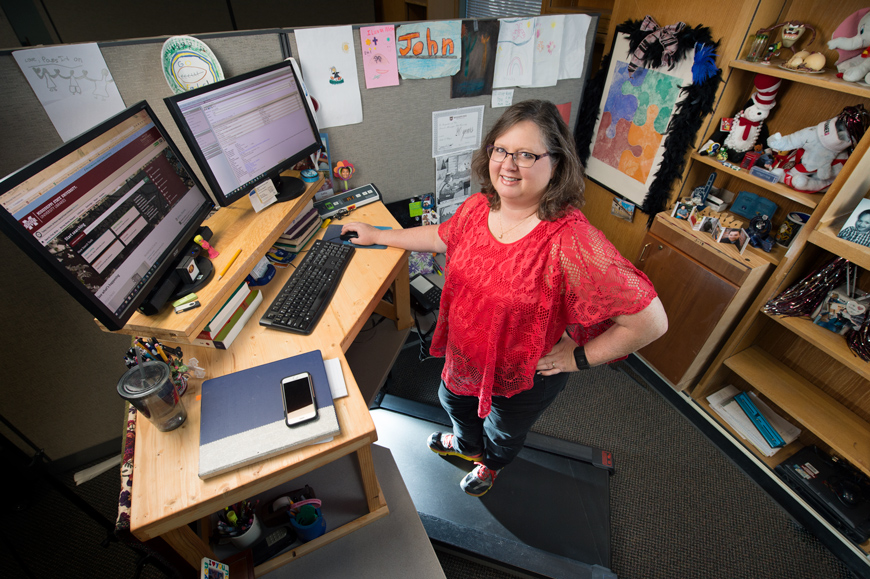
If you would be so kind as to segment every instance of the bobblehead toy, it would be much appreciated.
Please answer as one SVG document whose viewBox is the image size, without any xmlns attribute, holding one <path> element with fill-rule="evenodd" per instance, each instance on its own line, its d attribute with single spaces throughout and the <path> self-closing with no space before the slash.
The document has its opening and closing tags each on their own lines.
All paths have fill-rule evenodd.
<svg viewBox="0 0 870 579">
<path fill-rule="evenodd" d="M 727 154 L 727 159 L 734 163 L 740 163 L 747 152 L 757 149 L 761 150 L 769 135 L 766 122 L 771 110 L 776 104 L 775 98 L 781 84 L 781 80 L 767 75 L 757 74 L 754 80 L 756 91 L 747 102 L 745 108 L 739 112 L 731 119 L 722 119 L 719 130 L 711 137 L 712 141 L 720 144 Z"/>
</svg>

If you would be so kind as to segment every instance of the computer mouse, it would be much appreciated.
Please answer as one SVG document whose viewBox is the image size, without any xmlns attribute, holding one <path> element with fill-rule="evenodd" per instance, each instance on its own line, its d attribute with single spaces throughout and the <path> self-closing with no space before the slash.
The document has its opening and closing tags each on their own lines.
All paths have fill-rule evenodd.
<svg viewBox="0 0 870 579">
<path fill-rule="evenodd" d="M 339 238 L 340 238 L 341 241 L 347 241 L 354 238 L 358 238 L 358 233 L 354 231 L 348 231 L 348 232 L 340 234 Z"/>
</svg>

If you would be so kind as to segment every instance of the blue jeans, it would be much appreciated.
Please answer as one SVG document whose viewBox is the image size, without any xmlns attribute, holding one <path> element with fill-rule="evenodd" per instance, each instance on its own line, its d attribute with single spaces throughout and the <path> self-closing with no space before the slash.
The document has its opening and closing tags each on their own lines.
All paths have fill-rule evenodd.
<svg viewBox="0 0 870 579">
<path fill-rule="evenodd" d="M 533 424 L 550 405 L 564 388 L 569 377 L 569 373 L 561 373 L 551 376 L 535 375 L 533 388 L 510 397 L 493 396 L 491 413 L 484 419 L 478 417 L 478 397 L 457 395 L 449 391 L 442 381 L 438 392 L 439 400 L 451 419 L 455 437 L 454 444 L 460 453 L 471 456 L 483 453 L 482 463 L 490 469 L 498 470 L 510 463 L 520 451 Z"/>
</svg>

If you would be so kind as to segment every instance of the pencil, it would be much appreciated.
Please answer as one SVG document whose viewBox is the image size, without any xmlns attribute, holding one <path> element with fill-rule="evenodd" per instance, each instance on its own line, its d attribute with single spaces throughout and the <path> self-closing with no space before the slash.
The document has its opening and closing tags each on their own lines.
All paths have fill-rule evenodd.
<svg viewBox="0 0 870 579">
<path fill-rule="evenodd" d="M 222 271 L 218 276 L 219 281 L 227 272 L 237 258 L 241 254 L 241 249 L 238 249 L 226 265 Z"/>
</svg>

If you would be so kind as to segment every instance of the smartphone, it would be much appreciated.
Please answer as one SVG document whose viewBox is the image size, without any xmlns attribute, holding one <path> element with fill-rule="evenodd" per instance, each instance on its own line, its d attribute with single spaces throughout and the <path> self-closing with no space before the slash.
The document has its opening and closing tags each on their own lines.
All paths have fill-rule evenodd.
<svg viewBox="0 0 870 579">
<path fill-rule="evenodd" d="M 312 379 L 309 373 L 305 372 L 283 378 L 281 382 L 282 393 L 285 415 L 286 426 L 294 426 L 315 419 L 317 415 Z"/>
</svg>

